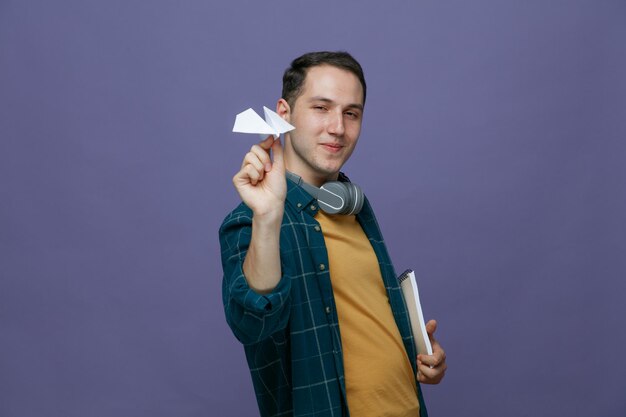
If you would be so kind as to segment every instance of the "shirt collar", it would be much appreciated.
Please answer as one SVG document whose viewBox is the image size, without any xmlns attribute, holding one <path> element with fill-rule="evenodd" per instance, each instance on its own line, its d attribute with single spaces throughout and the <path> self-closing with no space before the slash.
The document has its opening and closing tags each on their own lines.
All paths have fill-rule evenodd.
<svg viewBox="0 0 626 417">
<path fill-rule="evenodd" d="M 286 200 L 293 208 L 299 212 L 306 209 L 313 212 L 312 215 L 314 215 L 317 210 L 317 201 L 308 193 L 301 187 L 291 180 L 287 178 L 287 191 Z"/>
</svg>

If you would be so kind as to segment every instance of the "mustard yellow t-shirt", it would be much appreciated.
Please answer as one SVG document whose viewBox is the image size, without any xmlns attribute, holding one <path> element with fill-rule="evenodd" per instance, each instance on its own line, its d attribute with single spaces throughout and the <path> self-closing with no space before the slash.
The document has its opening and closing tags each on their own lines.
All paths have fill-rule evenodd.
<svg viewBox="0 0 626 417">
<path fill-rule="evenodd" d="M 320 223 L 328 252 L 330 274 L 339 323 L 342 345 L 348 407 L 352 416 L 361 417 L 414 417 L 419 415 L 419 405 L 415 377 L 391 310 L 375 253 L 355 216 L 331 215 L 319 211 L 315 218 Z"/>
</svg>

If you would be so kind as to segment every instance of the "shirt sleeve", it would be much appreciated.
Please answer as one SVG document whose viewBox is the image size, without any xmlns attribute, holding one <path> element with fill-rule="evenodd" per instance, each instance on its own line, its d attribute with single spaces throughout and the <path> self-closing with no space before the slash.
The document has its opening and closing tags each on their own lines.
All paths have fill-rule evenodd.
<svg viewBox="0 0 626 417">
<path fill-rule="evenodd" d="M 225 219 L 219 231 L 222 264 L 224 273 L 222 289 L 223 300 L 227 322 L 238 340 L 245 344 L 252 344 L 264 340 L 274 333 L 285 328 L 289 317 L 289 312 L 291 280 L 283 275 L 278 284 L 271 293 L 263 295 L 256 292 L 250 288 L 243 272 L 243 263 L 250 243 L 252 228 L 252 213 L 246 206 L 240 206 Z"/>
</svg>

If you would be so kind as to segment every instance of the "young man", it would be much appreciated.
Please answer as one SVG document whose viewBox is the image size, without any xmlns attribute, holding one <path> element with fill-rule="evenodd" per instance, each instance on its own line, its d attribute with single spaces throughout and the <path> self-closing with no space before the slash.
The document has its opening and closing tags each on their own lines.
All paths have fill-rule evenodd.
<svg viewBox="0 0 626 417">
<path fill-rule="evenodd" d="M 286 170 L 296 175 L 306 183 L 318 187 L 329 181 L 349 181 L 339 171 L 352 153 L 358 141 L 365 104 L 366 86 L 361 66 L 346 52 L 315 52 L 296 58 L 284 74 L 282 98 L 277 103 L 277 113 L 296 128 L 284 136 L 284 145 L 270 137 L 250 149 L 233 181 L 243 203 L 227 216 L 220 230 L 224 274 L 223 297 L 227 320 L 235 335 L 244 345 L 260 410 L 262 416 L 427 416 L 419 383 L 437 383 L 443 378 L 446 368 L 444 352 L 432 336 L 437 322 L 427 323 L 434 354 L 417 356 L 403 297 L 372 210 L 366 199 L 361 211 L 355 215 L 329 214 L 321 210 L 317 201 L 297 183 L 286 177 Z"/>
</svg>

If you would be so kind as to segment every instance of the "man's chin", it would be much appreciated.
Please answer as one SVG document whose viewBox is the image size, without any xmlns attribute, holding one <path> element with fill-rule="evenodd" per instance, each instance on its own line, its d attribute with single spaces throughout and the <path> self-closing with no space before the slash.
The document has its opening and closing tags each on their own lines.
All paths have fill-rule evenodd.
<svg viewBox="0 0 626 417">
<path fill-rule="evenodd" d="M 333 163 L 335 164 L 330 164 L 323 166 L 318 166 L 317 172 L 325 176 L 329 178 L 336 178 L 343 165 L 344 164 Z"/>
<path fill-rule="evenodd" d="M 336 181 L 338 177 L 339 171 L 339 169 L 335 169 L 337 170 L 327 170 L 324 175 L 325 180 L 328 181 Z"/>
</svg>

